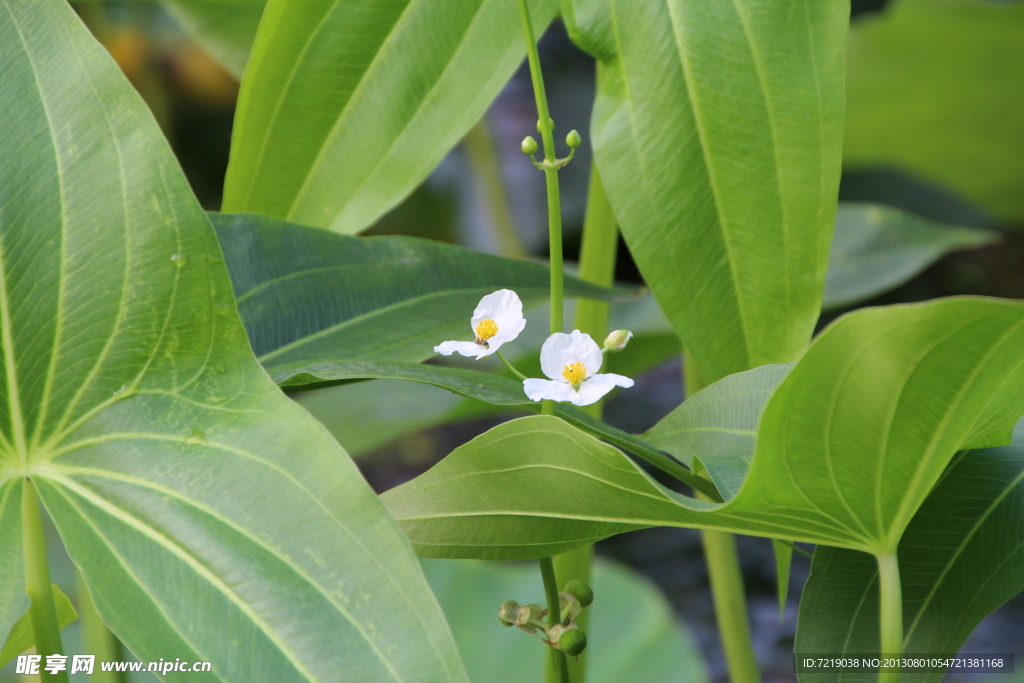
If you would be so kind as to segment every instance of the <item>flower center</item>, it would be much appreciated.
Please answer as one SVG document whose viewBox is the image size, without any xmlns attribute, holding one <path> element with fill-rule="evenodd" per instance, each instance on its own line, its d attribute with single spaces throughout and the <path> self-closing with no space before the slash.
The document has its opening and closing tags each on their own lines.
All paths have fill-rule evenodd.
<svg viewBox="0 0 1024 683">
<path fill-rule="evenodd" d="M 493 319 L 484 319 L 477 324 L 474 329 L 477 336 L 476 343 L 482 344 L 486 344 L 488 340 L 496 335 L 499 328 Z"/>
<path fill-rule="evenodd" d="M 582 382 L 586 374 L 586 367 L 580 362 L 574 362 L 563 367 L 563 376 L 570 384 L 578 384 Z"/>
</svg>

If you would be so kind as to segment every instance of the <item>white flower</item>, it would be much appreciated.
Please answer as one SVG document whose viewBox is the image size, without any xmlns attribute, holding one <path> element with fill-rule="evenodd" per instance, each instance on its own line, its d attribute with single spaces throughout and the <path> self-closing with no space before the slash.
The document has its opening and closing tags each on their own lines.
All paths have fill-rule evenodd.
<svg viewBox="0 0 1024 683">
<path fill-rule="evenodd" d="M 541 369 L 551 380 L 530 378 L 523 381 L 526 396 L 535 402 L 545 399 L 570 402 L 578 406 L 589 405 L 598 401 L 616 386 L 627 388 L 634 386 L 633 380 L 617 374 L 596 374 L 603 362 L 603 355 L 597 343 L 587 334 L 574 330 L 571 334 L 557 333 L 550 336 L 543 345 L 541 351 Z"/>
<path fill-rule="evenodd" d="M 433 348 L 435 352 L 447 356 L 456 352 L 464 356 L 480 359 L 497 351 L 504 343 L 514 340 L 525 327 L 526 322 L 523 316 L 521 300 L 514 291 L 503 289 L 483 297 L 474 311 L 470 324 L 477 338 L 472 342 L 447 341 Z"/>
</svg>

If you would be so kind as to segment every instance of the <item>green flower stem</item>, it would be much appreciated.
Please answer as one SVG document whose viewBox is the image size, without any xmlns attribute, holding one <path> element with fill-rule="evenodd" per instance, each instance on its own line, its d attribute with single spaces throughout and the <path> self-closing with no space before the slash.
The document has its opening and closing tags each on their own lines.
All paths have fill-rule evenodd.
<svg viewBox="0 0 1024 683">
<path fill-rule="evenodd" d="M 77 598 L 79 617 L 83 635 L 85 652 L 95 655 L 98 661 L 121 661 L 125 659 L 120 642 L 106 626 L 99 615 L 83 577 L 79 572 L 77 579 Z M 98 666 L 92 678 L 93 683 L 125 683 L 125 673 L 113 671 L 107 672 L 101 671 Z"/>
<path fill-rule="evenodd" d="M 30 612 L 36 644 L 36 652 L 44 658 L 49 655 L 60 655 L 64 653 L 54 600 L 39 500 L 34 486 L 30 479 L 26 478 L 23 485 L 22 502 L 23 543 L 24 547 L 26 592 L 31 601 Z M 68 683 L 67 671 L 51 674 L 41 670 L 40 676 L 42 681 Z"/>
<path fill-rule="evenodd" d="M 753 649 L 748 620 L 744 586 L 734 537 L 729 533 L 711 530 L 701 530 L 702 538 L 719 631 L 732 683 L 760 683 L 760 675 Z M 687 395 L 692 395 L 707 385 L 690 353 L 684 350 L 684 390 Z M 703 494 L 698 493 L 698 498 L 707 499 Z"/>
<path fill-rule="evenodd" d="M 550 334 L 563 331 L 563 274 L 562 229 L 558 169 L 551 166 L 556 161 L 552 121 L 550 117 L 538 52 L 527 0 L 519 0 L 520 11 L 527 47 L 527 53 L 538 114 L 538 127 L 542 138 L 544 157 L 549 166 L 544 170 L 548 197 L 550 284 Z M 545 399 L 542 403 L 542 414 L 554 415 L 554 403 Z"/>
<path fill-rule="evenodd" d="M 544 170 L 546 179 L 549 223 L 551 312 L 550 317 L 550 334 L 563 331 L 563 276 L 562 227 L 560 203 L 560 193 L 557 168 L 549 167 L 557 160 L 555 152 L 553 123 L 550 116 L 537 47 L 530 15 L 527 0 L 519 0 L 520 12 L 527 45 L 527 52 L 538 115 L 538 126 L 542 139 L 545 162 L 550 166 Z"/>
<path fill-rule="evenodd" d="M 513 220 L 504 183 L 502 179 L 500 165 L 493 138 L 484 116 L 469 132 L 462 142 L 475 178 L 477 179 L 484 202 L 487 207 L 494 233 L 501 255 L 511 258 L 525 258 L 527 254 L 520 239 Z"/>
<path fill-rule="evenodd" d="M 548 629 L 559 624 L 560 610 L 559 590 L 555 572 L 551 558 L 541 558 L 539 562 L 547 600 L 548 610 Z M 553 680 L 562 683 L 571 683 L 565 654 L 560 650 L 549 646 L 549 657 L 550 665 L 547 676 L 547 680 Z"/>
<path fill-rule="evenodd" d="M 895 552 L 888 554 L 877 555 L 879 571 L 881 652 L 886 656 L 897 656 L 902 654 L 904 640 L 902 606 L 902 589 L 897 556 Z M 901 676 L 900 671 L 880 672 L 879 683 L 899 683 Z"/>
<path fill-rule="evenodd" d="M 522 380 L 528 379 L 525 375 L 516 369 L 504 356 L 500 351 L 495 351 L 495 355 L 498 357 L 508 370 L 514 374 L 517 377 Z"/>
<path fill-rule="evenodd" d="M 579 267 L 580 279 L 604 286 L 613 285 L 618 242 L 618 230 L 615 216 L 596 165 L 592 164 L 591 169 Z M 608 301 L 580 299 L 576 307 L 575 327 L 600 341 L 607 335 L 611 308 Z M 575 579 L 590 584 L 594 551 L 593 546 L 583 546 L 567 553 L 554 556 L 553 561 L 555 570 L 564 582 Z M 567 660 L 572 679 L 578 683 L 585 681 L 587 656 L 586 650 L 579 658 Z M 591 607 L 584 608 L 576 622 L 583 631 L 588 630 Z M 582 409 L 596 418 L 602 418 L 603 400 Z"/>
</svg>

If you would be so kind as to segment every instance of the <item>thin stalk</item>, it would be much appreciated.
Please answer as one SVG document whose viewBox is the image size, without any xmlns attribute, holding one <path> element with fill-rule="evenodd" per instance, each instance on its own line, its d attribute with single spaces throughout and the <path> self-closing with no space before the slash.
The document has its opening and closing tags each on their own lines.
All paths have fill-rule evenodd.
<svg viewBox="0 0 1024 683">
<path fill-rule="evenodd" d="M 495 354 L 510 372 L 511 372 L 521 380 L 526 380 L 527 378 L 524 374 L 519 371 L 509 362 L 500 351 L 495 351 Z"/>
<path fill-rule="evenodd" d="M 760 683 L 760 675 L 754 653 L 748 620 L 745 593 L 735 540 L 732 534 L 714 530 L 701 530 L 702 539 L 713 598 L 718 628 L 730 677 L 731 683 Z M 691 355 L 684 351 L 684 390 L 687 395 L 691 395 L 704 388 L 706 383 Z M 697 492 L 698 498 L 707 499 L 704 495 Z"/>
<path fill-rule="evenodd" d="M 558 169 L 549 167 L 544 170 L 546 181 L 548 203 L 551 307 L 550 322 L 550 334 L 563 331 L 563 281 L 562 226 L 560 203 L 560 192 L 558 178 Z M 545 163 L 552 164 L 557 160 L 553 135 L 553 123 L 550 116 L 533 26 L 526 0 L 519 0 L 520 11 L 527 47 L 527 54 L 538 114 L 538 126 L 542 139 Z"/>
<path fill-rule="evenodd" d="M 24 548 L 26 592 L 31 601 L 30 612 L 37 652 L 45 658 L 50 655 L 64 655 L 59 623 L 54 602 L 40 506 L 36 490 L 30 479 L 26 478 L 23 485 L 22 504 L 23 544 Z M 42 669 L 40 676 L 42 681 L 68 683 L 68 676 L 66 671 L 51 675 Z"/>
<path fill-rule="evenodd" d="M 903 651 L 903 640 L 902 589 L 897 556 L 894 552 L 889 554 L 882 554 L 877 556 L 879 571 L 880 597 L 880 626 L 882 654 L 887 657 L 901 655 Z M 901 675 L 898 670 L 879 673 L 879 683 L 899 683 Z"/>
<path fill-rule="evenodd" d="M 489 216 L 500 255 L 512 258 L 525 258 L 527 254 L 520 240 L 510 208 L 507 194 L 501 173 L 501 168 L 495 144 L 485 116 L 469 131 L 462 142 Z"/>
<path fill-rule="evenodd" d="M 542 137 L 545 165 L 544 169 L 548 203 L 550 287 L 550 334 L 562 332 L 564 322 L 562 228 L 560 201 L 560 192 L 553 134 L 553 122 L 550 116 L 537 47 L 527 0 L 519 0 L 520 13 L 523 27 L 532 82 L 538 114 L 538 129 Z M 541 558 L 540 566 L 548 598 L 549 610 L 549 623 L 552 627 L 558 623 L 559 611 L 558 587 L 551 558 Z M 558 679 L 562 683 L 569 683 L 570 679 L 566 658 L 561 651 L 551 648 L 551 666 L 547 674 L 548 682 Z M 542 414 L 554 415 L 554 402 L 544 399 L 541 409 Z"/>
<path fill-rule="evenodd" d="M 560 610 L 560 602 L 558 585 L 555 572 L 551 558 L 543 558 L 539 560 L 548 606 L 548 625 L 549 629 L 559 624 Z M 553 680 L 562 683 L 570 683 L 569 673 L 565 653 L 553 647 L 549 647 L 550 666 L 547 676 L 547 680 Z"/>
<path fill-rule="evenodd" d="M 95 655 L 98 661 L 124 661 L 124 657 L 120 641 L 106 626 L 99 615 L 87 586 L 80 572 L 77 578 L 77 592 L 79 617 L 83 635 L 85 652 Z M 93 683 L 124 683 L 126 679 L 122 672 L 111 671 L 107 672 L 96 668 Z"/>
<path fill-rule="evenodd" d="M 583 232 L 579 270 L 581 279 L 603 286 L 613 285 L 618 241 L 617 223 L 596 165 L 592 163 Z M 606 301 L 582 299 L 576 303 L 575 328 L 590 335 L 599 343 L 608 333 L 611 305 Z M 590 585 L 594 552 L 593 546 L 589 545 L 553 557 L 554 569 L 564 582 L 576 579 Z M 572 680 L 581 683 L 586 679 L 587 651 L 578 658 L 567 660 Z M 583 609 L 576 622 L 583 631 L 588 631 L 591 606 Z M 603 415 L 603 400 L 582 409 L 598 419 Z"/>
</svg>

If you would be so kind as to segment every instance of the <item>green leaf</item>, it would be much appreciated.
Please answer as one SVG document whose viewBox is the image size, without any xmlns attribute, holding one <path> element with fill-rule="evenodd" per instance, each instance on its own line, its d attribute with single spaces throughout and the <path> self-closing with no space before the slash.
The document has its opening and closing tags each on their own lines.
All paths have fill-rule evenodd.
<svg viewBox="0 0 1024 683">
<path fill-rule="evenodd" d="M 883 14 L 854 22 L 850 37 L 848 77 L 848 108 L 843 161 L 849 167 L 872 165 L 898 166 L 953 188 L 1004 220 L 1018 222 L 1024 218 L 1024 155 L 1024 110 L 1018 105 L 1024 97 L 1024 71 L 1017 67 L 1024 61 L 1024 5 L 1012 2 L 979 2 L 975 0 L 895 0 Z"/>
<path fill-rule="evenodd" d="M 957 459 L 911 521 L 899 546 L 898 557 L 903 588 L 905 653 L 956 653 L 983 618 L 1024 589 L 1024 437 L 1024 423 L 1018 426 L 1014 445 L 1003 448 L 968 451 Z M 853 653 L 879 651 L 877 564 L 871 556 L 849 550 L 820 547 L 815 552 L 811 574 L 802 594 L 796 644 L 796 652 Z M 939 683 L 942 673 L 919 674 L 903 673 L 905 681 Z M 843 681 L 875 681 L 875 675 L 847 673 Z M 800 681 L 834 680 L 827 676 L 801 674 Z"/>
<path fill-rule="evenodd" d="M 166 0 L 163 4 L 167 11 L 178 20 L 190 35 L 236 78 L 241 80 L 267 0 L 224 0 L 220 2 L 208 0 Z"/>
<path fill-rule="evenodd" d="M 889 290 L 909 280 L 943 255 L 956 250 L 998 243 L 1002 239 L 998 232 L 942 225 L 893 208 L 874 204 L 846 203 L 840 205 L 832 247 L 823 303 L 823 308 L 835 308 L 853 304 Z"/>
<path fill-rule="evenodd" d="M 592 683 L 620 683 L 624 681 L 644 681 L 648 683 L 701 683 L 710 680 L 699 647 L 687 629 L 677 622 L 660 591 L 636 573 L 624 567 L 599 559 L 595 563 L 592 583 L 596 598 L 587 632 L 588 680 Z M 465 561 L 424 561 L 425 572 L 447 616 L 472 681 L 483 683 L 518 683 L 543 679 L 546 648 L 536 637 L 500 625 L 496 617 L 498 606 L 507 599 L 514 599 L 522 603 L 543 602 L 543 588 L 536 567 Z"/>
<path fill-rule="evenodd" d="M 647 283 L 709 382 L 765 364 L 793 361 L 806 347 L 818 317 L 838 193 L 844 102 L 844 57 L 849 7 L 843 2 L 772 2 L 704 0 L 563 0 L 563 13 L 574 41 L 603 61 L 592 123 L 595 156 L 626 242 Z"/>
<path fill-rule="evenodd" d="M 349 234 L 362 231 L 412 191 L 483 114 L 526 55 L 516 3 L 499 0 L 269 0 L 240 93 L 222 210 L 230 212 L 256 212 Z M 554 16 L 557 0 L 532 1 L 534 24 L 542 30 Z"/>
<path fill-rule="evenodd" d="M 299 376 L 303 369 L 327 362 L 358 360 L 419 362 L 434 355 L 433 346 L 449 339 L 471 338 L 470 316 L 482 296 L 502 288 L 515 289 L 527 308 L 548 300 L 550 272 L 543 266 L 513 259 L 507 259 L 448 244 L 409 237 L 380 237 L 358 238 L 290 224 L 262 216 L 211 214 L 231 277 L 238 306 L 256 356 L 276 380 Z M 566 295 L 608 299 L 629 290 L 610 290 L 567 277 Z"/>
<path fill-rule="evenodd" d="M 9 634 L 0 652 L 0 667 L 4 666 L 20 654 L 35 646 L 35 636 L 33 630 L 31 615 L 26 611 L 14 625 Z M 78 619 L 78 614 L 68 597 L 61 591 L 57 585 L 52 584 L 53 599 L 59 626 L 61 630 Z"/>
<path fill-rule="evenodd" d="M 978 445 L 1008 443 L 1013 424 L 1024 411 L 1024 304 L 990 299 L 958 298 L 922 304 L 862 310 L 844 317 L 823 332 L 767 402 L 759 424 L 755 458 L 739 494 L 723 504 L 711 504 L 676 494 L 657 483 L 622 453 L 552 416 L 526 417 L 499 426 L 458 449 L 425 474 L 381 497 L 422 556 L 523 559 L 555 554 L 614 534 L 650 526 L 679 526 L 716 529 L 780 539 L 832 545 L 877 553 L 895 550 L 904 529 L 957 450 Z"/>
<path fill-rule="evenodd" d="M 9 116 L 0 134 L 0 388 L 0 492 L 16 502 L 23 478 L 30 476 L 107 625 L 143 661 L 170 657 L 212 662 L 216 680 L 231 681 L 335 680 L 345 670 L 362 680 L 465 680 L 457 652 L 410 549 L 352 462 L 322 428 L 275 387 L 252 356 L 234 305 L 215 234 L 142 100 L 63 0 L 0 0 L 0 86 Z M 4 587 L 0 615 L 12 610 Z"/>
<path fill-rule="evenodd" d="M 24 591 L 25 586 L 22 547 L 21 508 L 21 488 L 16 480 L 8 480 L 0 485 L 0 638 L 6 640 L 13 626 L 22 614 L 28 609 L 29 601 Z"/>
</svg>

